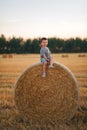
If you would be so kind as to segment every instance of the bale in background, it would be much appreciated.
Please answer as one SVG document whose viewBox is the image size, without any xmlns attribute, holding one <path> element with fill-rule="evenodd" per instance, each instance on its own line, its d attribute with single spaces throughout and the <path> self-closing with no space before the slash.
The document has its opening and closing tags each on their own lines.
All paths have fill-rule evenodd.
<svg viewBox="0 0 87 130">
<path fill-rule="evenodd" d="M 15 92 L 14 96 L 15 104 L 20 113 L 25 117 L 26 117 L 30 120 L 44 121 L 48 121 L 47 120 L 55 122 L 56 121 L 66 121 L 71 119 L 74 115 L 75 114 L 78 107 L 79 101 L 79 90 L 77 84 L 77 82 L 74 76 L 70 70 L 68 68 L 61 64 L 55 62 L 54 65 L 55 68 L 47 68 L 47 77 L 43 78 L 42 76 L 41 78 L 42 67 L 42 63 L 38 63 L 31 66 L 26 69 L 18 78 L 15 84 Z"/>
<path fill-rule="evenodd" d="M 64 58 L 70 57 L 66 54 L 61 56 L 63 57 Z"/>
<path fill-rule="evenodd" d="M 86 55 L 84 54 L 79 54 L 78 57 L 86 57 Z"/>
<path fill-rule="evenodd" d="M 8 58 L 13 58 L 13 56 L 14 55 L 10 54 L 9 53 Z"/>
<path fill-rule="evenodd" d="M 7 56 L 8 55 L 4 54 L 3 53 L 2 58 L 7 58 Z"/>
</svg>

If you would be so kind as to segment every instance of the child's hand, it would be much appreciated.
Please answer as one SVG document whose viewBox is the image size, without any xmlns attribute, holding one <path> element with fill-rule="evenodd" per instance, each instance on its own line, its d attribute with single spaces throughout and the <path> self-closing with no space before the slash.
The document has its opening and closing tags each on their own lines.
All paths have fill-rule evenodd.
<svg viewBox="0 0 87 130">
<path fill-rule="evenodd" d="M 47 59 L 47 63 L 48 62 L 51 60 Z"/>
</svg>

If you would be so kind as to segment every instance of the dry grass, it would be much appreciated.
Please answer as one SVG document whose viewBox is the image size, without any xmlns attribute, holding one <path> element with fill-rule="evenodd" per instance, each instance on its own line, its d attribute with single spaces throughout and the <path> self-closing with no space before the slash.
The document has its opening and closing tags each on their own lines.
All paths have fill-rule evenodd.
<svg viewBox="0 0 87 130">
<path fill-rule="evenodd" d="M 65 65 L 74 73 L 79 85 L 80 89 L 80 96 L 81 94 L 80 102 L 80 106 L 82 110 L 83 111 L 80 111 L 78 110 L 73 118 L 73 119 L 66 123 L 59 123 L 59 124 L 52 122 L 51 123 L 47 122 L 44 125 L 43 121 L 41 126 L 40 127 L 39 122 L 34 122 L 31 120 L 24 119 L 18 112 L 14 105 L 14 94 L 13 96 L 14 91 L 14 87 L 13 87 L 17 77 L 25 68 L 39 61 L 39 55 L 14 55 L 13 58 L 10 59 L 6 58 L 7 59 L 2 58 L 2 55 L 0 55 L 0 130 L 87 130 L 87 57 L 78 57 L 78 54 L 67 54 L 70 56 L 67 58 L 63 58 L 62 59 L 61 54 L 53 54 L 54 60 L 59 62 Z"/>
<path fill-rule="evenodd" d="M 29 119 L 34 119 L 39 121 L 40 123 L 40 120 L 48 120 L 56 122 L 58 120 L 66 121 L 71 119 L 75 113 L 78 107 L 79 94 L 79 90 L 75 79 L 71 72 L 66 68 L 60 64 L 59 63 L 55 63 L 54 65 L 54 69 L 49 69 L 49 66 L 47 69 L 47 74 L 46 78 L 41 77 L 42 68 L 42 64 L 40 63 L 36 64 L 34 64 L 34 65 L 28 68 L 22 74 L 18 79 L 16 84 L 15 87 L 15 97 L 16 105 L 20 113 Z"/>
</svg>

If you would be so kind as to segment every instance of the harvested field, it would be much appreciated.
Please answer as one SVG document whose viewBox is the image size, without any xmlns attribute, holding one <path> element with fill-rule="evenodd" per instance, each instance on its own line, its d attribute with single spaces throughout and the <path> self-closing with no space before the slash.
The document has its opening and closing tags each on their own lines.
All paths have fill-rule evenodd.
<svg viewBox="0 0 87 130">
<path fill-rule="evenodd" d="M 17 78 L 22 71 L 29 66 L 39 61 L 39 55 L 13 55 L 13 58 L 2 58 L 2 55 L 0 55 L 0 130 L 7 130 L 5 129 L 14 130 L 43 130 L 41 129 L 48 130 L 87 130 L 87 57 L 78 57 L 78 54 L 68 54 L 68 58 L 62 58 L 62 54 L 53 54 L 54 60 L 61 63 L 65 65 L 72 71 L 76 78 L 79 86 L 80 92 L 80 104 L 81 110 L 78 110 L 70 121 L 65 123 L 61 122 L 58 124 L 59 123 L 50 122 L 52 123 L 46 122 L 44 125 L 43 121 L 41 126 L 40 127 L 39 122 L 34 122 L 31 120 L 24 119 L 20 113 L 19 114 L 16 108 L 15 109 L 14 100 L 14 84 Z M 86 53 L 85 55 L 87 55 Z"/>
</svg>

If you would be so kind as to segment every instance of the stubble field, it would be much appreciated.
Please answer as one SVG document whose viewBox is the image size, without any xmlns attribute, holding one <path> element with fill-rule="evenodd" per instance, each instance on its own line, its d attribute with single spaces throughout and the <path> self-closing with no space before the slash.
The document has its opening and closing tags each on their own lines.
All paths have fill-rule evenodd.
<svg viewBox="0 0 87 130">
<path fill-rule="evenodd" d="M 68 55 L 64 54 L 53 54 L 53 56 L 54 60 L 63 64 L 67 66 L 74 74 L 77 80 L 79 86 L 80 92 L 80 108 L 75 115 L 72 120 L 66 123 L 61 123 L 54 125 L 56 124 L 51 124 L 44 126 L 34 126 L 32 122 L 24 119 L 23 118 L 18 112 L 15 107 L 14 100 L 14 85 L 17 78 L 22 71 L 27 67 L 35 63 L 40 61 L 39 55 L 32 54 L 20 55 L 16 55 L 16 54 L 9 56 L 7 56 L 7 58 L 2 55 L 0 55 L 0 130 L 41 130 L 82 130 L 87 130 L 87 56 L 86 52 L 83 56 L 83 54 L 78 54 L 69 54 Z"/>
</svg>

